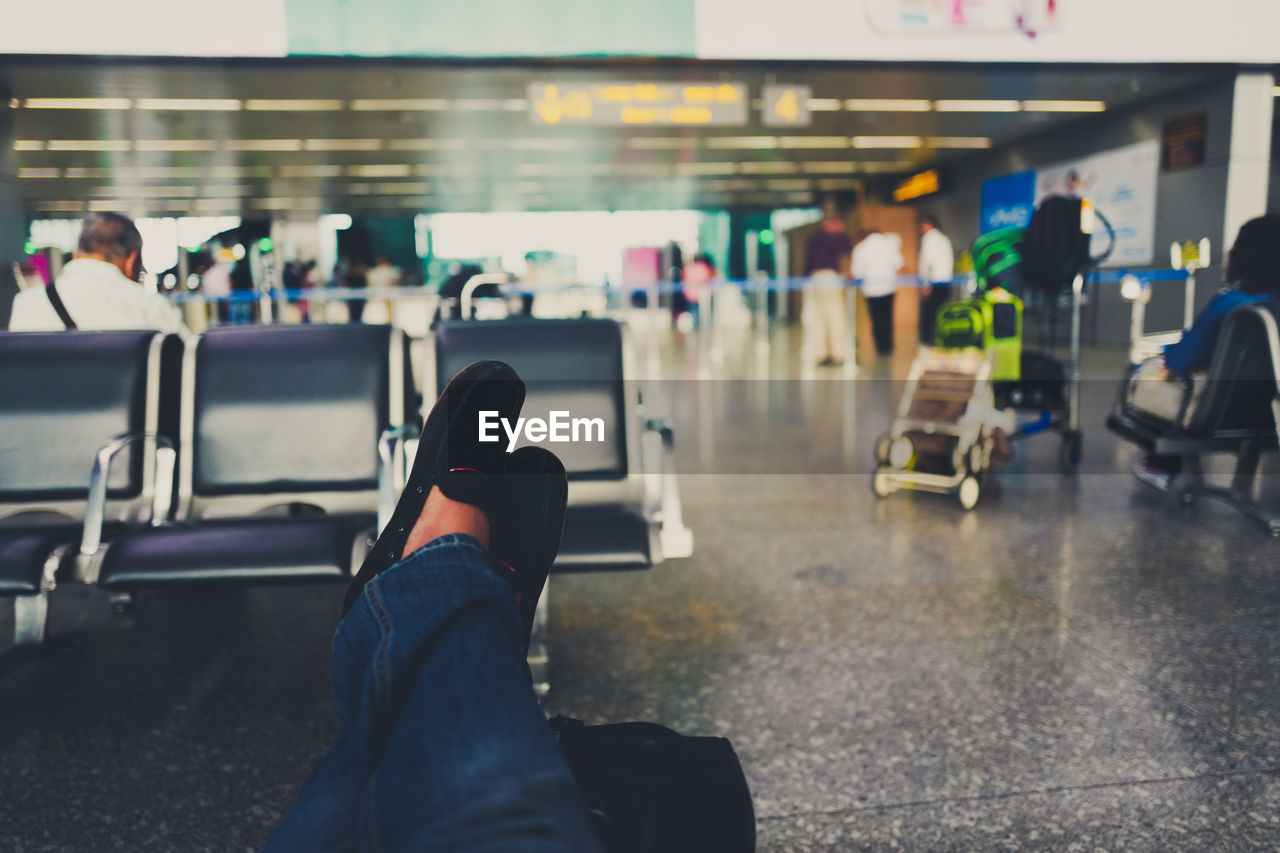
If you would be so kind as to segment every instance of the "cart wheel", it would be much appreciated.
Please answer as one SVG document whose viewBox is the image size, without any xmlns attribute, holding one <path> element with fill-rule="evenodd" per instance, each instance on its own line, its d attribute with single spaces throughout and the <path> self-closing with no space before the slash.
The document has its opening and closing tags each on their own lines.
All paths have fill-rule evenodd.
<svg viewBox="0 0 1280 853">
<path fill-rule="evenodd" d="M 983 447 L 981 443 L 976 443 L 968 450 L 968 465 L 970 473 L 977 474 L 981 473 L 985 469 Z"/>
<path fill-rule="evenodd" d="M 1063 433 L 1059 456 L 1060 471 L 1065 474 L 1074 473 L 1080 465 L 1082 457 L 1082 434 L 1076 431 Z"/>
<path fill-rule="evenodd" d="M 961 482 L 958 489 L 958 496 L 961 507 L 967 511 L 972 510 L 976 505 L 981 495 L 981 486 L 977 477 L 973 476 L 967 476 Z"/>
<path fill-rule="evenodd" d="M 882 466 L 878 468 L 873 476 L 872 485 L 872 489 L 875 495 L 880 498 L 884 498 L 891 494 L 896 490 L 891 480 L 888 466 Z"/>
<path fill-rule="evenodd" d="M 1197 499 L 1197 494 L 1192 490 L 1188 489 L 1179 493 L 1178 497 L 1181 504 L 1185 506 L 1189 506 L 1195 504 Z"/>
<path fill-rule="evenodd" d="M 875 446 L 875 459 L 878 465 L 888 465 L 889 459 L 890 447 L 892 443 L 892 437 L 889 432 L 880 436 L 877 440 Z"/>
</svg>

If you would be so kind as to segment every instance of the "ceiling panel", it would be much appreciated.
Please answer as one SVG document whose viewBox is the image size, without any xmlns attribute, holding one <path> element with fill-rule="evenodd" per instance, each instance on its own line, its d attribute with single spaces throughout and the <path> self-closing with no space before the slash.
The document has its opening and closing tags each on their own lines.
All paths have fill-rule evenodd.
<svg viewBox="0 0 1280 853">
<path fill-rule="evenodd" d="M 990 140 L 993 146 L 1098 117 L 1074 112 L 957 112 L 848 109 L 849 99 L 1104 101 L 1108 112 L 1224 74 L 1220 67 L 849 66 L 845 65 L 610 61 L 536 64 L 434 64 L 357 61 L 111 62 L 9 60 L 0 70 L 16 129 L 21 186 L 29 215 L 75 214 L 77 203 L 116 201 L 135 214 L 274 212 L 289 210 L 373 211 L 655 208 L 796 203 L 807 192 L 851 187 L 862 177 L 883 180 L 929 165 L 950 165 L 974 154 L 972 149 L 933 146 L 930 140 Z M 527 114 L 529 83 L 619 82 L 635 80 L 744 83 L 753 101 L 746 126 L 610 128 L 535 125 Z M 783 129 L 764 127 L 757 99 L 769 83 L 809 85 L 815 102 L 809 126 Z M 26 100 L 60 98 L 116 99 L 83 108 L 30 109 Z"/>
</svg>

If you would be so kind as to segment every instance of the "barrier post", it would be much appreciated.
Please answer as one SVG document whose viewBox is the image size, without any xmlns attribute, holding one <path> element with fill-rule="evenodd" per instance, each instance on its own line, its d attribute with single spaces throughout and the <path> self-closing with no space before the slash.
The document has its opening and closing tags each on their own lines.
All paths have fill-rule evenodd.
<svg viewBox="0 0 1280 853">
<path fill-rule="evenodd" d="M 1145 318 L 1145 309 L 1150 293 L 1150 286 L 1146 284 L 1140 284 L 1141 289 L 1132 302 L 1130 341 L 1130 361 L 1136 364 L 1139 359 L 1138 355 L 1141 345 L 1141 341 L 1144 334 Z"/>
<path fill-rule="evenodd" d="M 706 313 L 704 322 L 708 340 L 710 363 L 719 365 L 723 360 L 723 352 L 721 338 L 721 327 L 718 323 L 718 312 L 715 305 L 717 283 L 711 280 L 703 290 L 706 295 L 705 304 Z"/>
<path fill-rule="evenodd" d="M 1071 353 L 1071 397 L 1068 418 L 1068 427 L 1073 432 L 1077 431 L 1079 424 L 1080 388 L 1081 321 L 1081 314 L 1084 280 L 1082 275 L 1077 274 L 1072 283 Z"/>
<path fill-rule="evenodd" d="M 658 284 L 656 281 L 649 284 L 646 290 L 646 312 L 648 316 L 649 336 L 649 343 L 647 356 L 648 376 L 652 379 L 660 378 L 661 367 L 660 358 L 660 344 L 661 326 L 660 311 L 658 302 L 659 292 Z"/>
<path fill-rule="evenodd" d="M 754 292 L 753 296 L 755 311 L 755 350 L 758 355 L 767 356 L 770 350 L 770 344 L 768 332 L 768 315 L 767 306 L 769 286 L 770 281 L 763 272 L 757 272 L 753 282 Z"/>
<path fill-rule="evenodd" d="M 787 325 L 790 320 L 790 291 L 789 287 L 790 275 L 790 249 L 789 242 L 784 232 L 780 239 L 776 239 L 773 245 L 775 278 L 779 285 L 776 290 L 777 296 L 776 315 L 779 325 Z M 767 314 L 767 292 L 765 298 L 765 309 Z"/>
<path fill-rule="evenodd" d="M 858 331 L 858 321 L 857 302 L 858 288 L 855 280 L 850 279 L 848 285 L 843 285 L 846 298 L 846 309 L 848 320 L 849 349 L 844 366 L 844 375 L 849 378 L 856 377 L 858 373 L 857 357 Z"/>
<path fill-rule="evenodd" d="M 1194 322 L 1195 316 L 1196 283 L 1195 278 L 1196 266 L 1188 266 L 1188 272 L 1184 287 L 1184 320 L 1183 329 L 1189 329 Z"/>
</svg>

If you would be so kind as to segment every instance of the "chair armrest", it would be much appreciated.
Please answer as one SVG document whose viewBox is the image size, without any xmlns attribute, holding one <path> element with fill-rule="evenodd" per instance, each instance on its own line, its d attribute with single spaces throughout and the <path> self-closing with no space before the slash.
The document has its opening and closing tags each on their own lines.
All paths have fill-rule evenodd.
<svg viewBox="0 0 1280 853">
<path fill-rule="evenodd" d="M 97 451 L 91 472 L 86 505 L 84 527 L 79 553 L 85 557 L 94 556 L 101 544 L 102 527 L 105 521 L 107 483 L 112 461 L 120 451 L 139 441 L 154 441 L 158 447 L 168 451 L 165 466 L 157 465 L 157 475 L 161 467 L 167 468 L 170 479 L 173 471 L 172 458 L 175 446 L 168 437 L 158 434 L 137 433 L 118 436 L 103 444 Z M 168 490 L 164 491 L 154 484 L 156 492 L 152 512 L 154 522 L 158 513 L 167 514 L 172 486 L 170 481 Z"/>
<path fill-rule="evenodd" d="M 663 419 L 651 418 L 645 421 L 645 433 L 656 435 L 660 441 L 661 452 L 659 456 L 659 482 L 660 492 L 657 519 L 660 524 L 659 534 L 664 558 L 679 558 L 692 556 L 693 550 L 693 533 L 683 522 L 682 500 L 680 496 L 675 465 L 673 432 Z"/>
<path fill-rule="evenodd" d="M 1180 430 L 1187 426 L 1188 411 L 1195 397 L 1194 392 L 1194 379 L 1182 375 L 1170 373 L 1170 377 L 1179 383 L 1182 389 L 1182 400 L 1175 421 L 1175 427 Z"/>
<path fill-rule="evenodd" d="M 407 480 L 407 469 L 405 448 L 406 442 L 417 437 L 418 431 L 416 426 L 408 424 L 383 430 L 378 442 L 378 523 L 379 531 L 388 523 L 398 502 L 399 495 Z"/>
</svg>

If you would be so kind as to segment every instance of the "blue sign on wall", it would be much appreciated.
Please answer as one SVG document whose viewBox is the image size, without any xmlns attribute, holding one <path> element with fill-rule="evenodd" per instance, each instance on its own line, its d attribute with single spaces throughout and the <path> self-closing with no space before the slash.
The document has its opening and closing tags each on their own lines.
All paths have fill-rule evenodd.
<svg viewBox="0 0 1280 853">
<path fill-rule="evenodd" d="M 1035 208 L 1036 174 L 1032 169 L 990 179 L 984 182 L 981 189 L 981 229 L 983 233 L 1004 227 L 1028 227 Z"/>
</svg>

